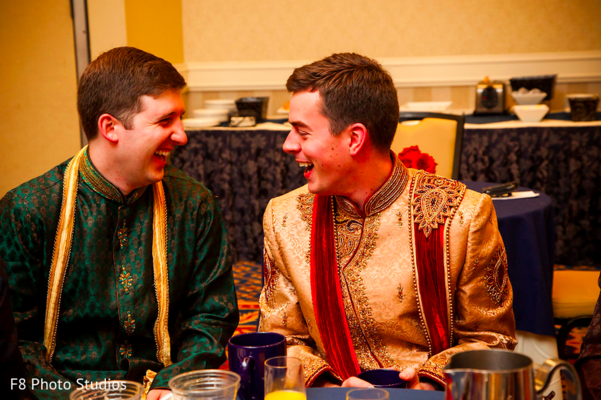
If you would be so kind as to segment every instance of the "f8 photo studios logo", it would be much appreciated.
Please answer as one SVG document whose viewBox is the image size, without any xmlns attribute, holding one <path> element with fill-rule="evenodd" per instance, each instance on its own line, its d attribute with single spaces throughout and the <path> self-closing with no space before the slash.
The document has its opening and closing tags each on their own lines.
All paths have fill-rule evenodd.
<svg viewBox="0 0 601 400">
<path fill-rule="evenodd" d="M 124 390 L 127 388 L 124 382 L 120 381 L 113 382 L 109 379 L 104 379 L 103 381 L 93 382 L 80 378 L 76 380 L 75 384 L 68 380 L 46 380 L 43 378 L 34 378 L 27 380 L 24 378 L 12 378 L 10 384 L 11 391 L 18 390 L 22 391 L 27 389 L 45 391 L 69 391 L 81 388 L 85 390 Z"/>
</svg>

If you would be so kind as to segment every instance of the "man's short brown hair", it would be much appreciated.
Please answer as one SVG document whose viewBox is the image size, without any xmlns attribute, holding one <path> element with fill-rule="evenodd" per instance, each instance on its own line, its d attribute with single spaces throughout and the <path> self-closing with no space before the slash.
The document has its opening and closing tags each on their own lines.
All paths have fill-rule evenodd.
<svg viewBox="0 0 601 400">
<path fill-rule="evenodd" d="M 140 97 L 144 95 L 158 96 L 168 89 L 181 90 L 186 84 L 185 80 L 172 64 L 156 56 L 132 47 L 118 47 L 105 52 L 92 61 L 82 75 L 79 82 L 77 104 L 81 123 L 88 140 L 95 138 L 98 132 L 98 120 L 101 115 L 106 113 L 111 115 L 123 123 L 126 129 L 131 129 L 132 117 L 141 111 L 141 104 Z"/>
<path fill-rule="evenodd" d="M 391 76 L 377 61 L 354 53 L 338 53 L 294 70 L 293 74 L 288 78 L 286 86 L 288 91 L 293 93 L 318 90 L 323 101 L 321 113 L 329 120 L 331 133 L 338 136 L 345 128 L 354 123 L 362 123 L 366 128 L 373 144 L 379 150 L 389 150 L 397 128 L 399 113 L 399 109 L 397 93 Z"/>
</svg>

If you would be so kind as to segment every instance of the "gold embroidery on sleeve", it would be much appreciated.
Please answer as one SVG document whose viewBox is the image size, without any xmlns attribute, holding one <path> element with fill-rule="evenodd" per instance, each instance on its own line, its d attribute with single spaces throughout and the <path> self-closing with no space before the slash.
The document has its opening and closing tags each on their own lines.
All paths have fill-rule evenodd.
<svg viewBox="0 0 601 400">
<path fill-rule="evenodd" d="M 275 315 L 283 311 L 288 306 L 288 302 L 284 302 L 283 304 L 276 308 L 276 295 L 277 285 L 281 275 L 280 270 L 276 267 L 274 259 L 270 257 L 266 250 L 264 253 L 264 270 L 265 284 L 259 299 L 260 310 L 263 315 L 259 324 L 263 325 L 265 318 Z"/>
<path fill-rule="evenodd" d="M 492 301 L 499 306 L 503 304 L 508 294 L 508 286 L 507 259 L 505 250 L 503 246 L 499 246 L 495 251 L 493 256 L 486 268 L 484 278 L 487 292 Z"/>
</svg>

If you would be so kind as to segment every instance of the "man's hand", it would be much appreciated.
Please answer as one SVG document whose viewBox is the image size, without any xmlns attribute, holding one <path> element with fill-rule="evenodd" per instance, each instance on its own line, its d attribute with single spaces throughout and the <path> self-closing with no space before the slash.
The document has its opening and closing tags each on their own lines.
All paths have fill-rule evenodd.
<svg viewBox="0 0 601 400">
<path fill-rule="evenodd" d="M 425 382 L 420 382 L 417 374 L 414 368 L 406 368 L 399 374 L 400 378 L 407 381 L 407 388 L 411 389 L 424 390 L 429 390 L 434 391 L 436 390 L 432 384 Z"/>
<path fill-rule="evenodd" d="M 367 388 L 371 388 L 375 387 L 371 384 L 357 377 L 350 377 L 343 382 L 341 387 L 350 387 Z"/>
<path fill-rule="evenodd" d="M 154 390 L 150 390 L 147 396 L 147 400 L 158 400 L 171 393 L 171 390 L 163 389 L 152 389 Z"/>
<path fill-rule="evenodd" d="M 340 385 L 339 383 L 335 383 L 332 378 L 328 379 L 328 375 L 324 374 L 317 378 L 311 387 L 348 387 L 369 388 L 374 386 L 367 382 L 356 377 L 351 377 L 346 380 Z"/>
</svg>

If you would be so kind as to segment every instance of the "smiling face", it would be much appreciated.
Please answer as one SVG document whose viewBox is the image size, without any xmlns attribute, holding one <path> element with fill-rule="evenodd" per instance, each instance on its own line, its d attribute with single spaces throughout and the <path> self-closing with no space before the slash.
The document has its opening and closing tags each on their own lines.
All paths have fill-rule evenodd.
<svg viewBox="0 0 601 400">
<path fill-rule="evenodd" d="M 133 190 L 162 180 L 167 157 L 176 146 L 186 144 L 187 138 L 182 125 L 181 118 L 185 111 L 183 101 L 179 90 L 170 89 L 155 97 L 145 95 L 140 97 L 142 107 L 140 112 L 133 117 L 131 129 L 126 129 L 122 124 L 118 124 L 119 136 L 113 160 L 114 166 L 112 180 L 108 177 L 125 195 Z"/>
<path fill-rule="evenodd" d="M 304 91 L 293 94 L 290 103 L 289 120 L 293 127 L 282 148 L 285 152 L 294 155 L 300 166 L 305 168 L 304 175 L 308 182 L 309 191 L 316 194 L 327 195 L 347 195 L 352 189 L 352 174 L 348 174 L 351 158 L 349 151 L 350 140 L 345 129 L 337 136 L 332 135 L 329 121 L 321 112 L 322 100 L 318 91 L 311 92 Z"/>
</svg>

